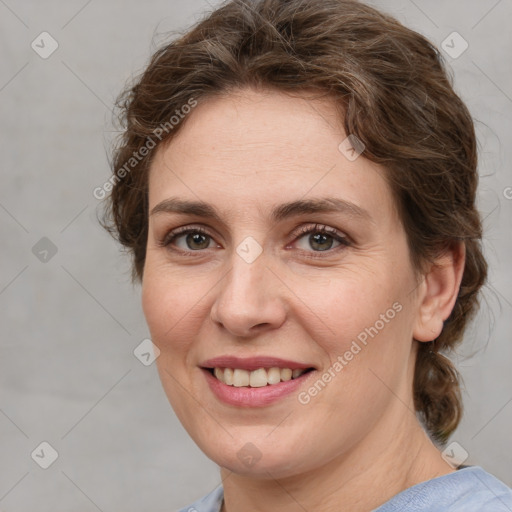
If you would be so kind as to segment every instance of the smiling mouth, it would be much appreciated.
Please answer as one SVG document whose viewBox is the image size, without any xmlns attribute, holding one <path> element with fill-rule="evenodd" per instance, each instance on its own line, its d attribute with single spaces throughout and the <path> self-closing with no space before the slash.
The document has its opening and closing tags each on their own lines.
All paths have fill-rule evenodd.
<svg viewBox="0 0 512 512">
<path fill-rule="evenodd" d="M 203 368 L 225 385 L 236 387 L 248 387 L 255 388 L 275 385 L 284 382 L 296 379 L 307 373 L 314 370 L 314 368 L 307 368 L 295 369 L 274 367 L 268 368 L 261 368 L 251 371 L 235 368 L 224 368 L 217 367 L 213 368 Z"/>
</svg>

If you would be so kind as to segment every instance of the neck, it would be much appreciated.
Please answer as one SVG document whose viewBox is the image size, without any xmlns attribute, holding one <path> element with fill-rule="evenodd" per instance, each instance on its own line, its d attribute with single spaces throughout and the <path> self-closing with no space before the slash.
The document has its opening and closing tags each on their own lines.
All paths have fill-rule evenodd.
<svg viewBox="0 0 512 512">
<path fill-rule="evenodd" d="M 221 512 L 263 512 L 273 509 L 282 512 L 296 512 L 298 504 L 300 509 L 321 512 L 367 512 L 376 508 L 407 488 L 427 480 L 454 472 L 453 468 L 442 459 L 439 451 L 430 440 L 412 412 L 401 404 L 401 414 L 393 411 L 388 425 L 380 425 L 356 446 L 339 456 L 334 458 L 322 467 L 316 468 L 307 473 L 281 479 L 273 478 L 269 470 L 269 479 L 255 479 L 233 473 L 225 468 L 221 469 L 224 491 L 224 505 Z"/>
</svg>

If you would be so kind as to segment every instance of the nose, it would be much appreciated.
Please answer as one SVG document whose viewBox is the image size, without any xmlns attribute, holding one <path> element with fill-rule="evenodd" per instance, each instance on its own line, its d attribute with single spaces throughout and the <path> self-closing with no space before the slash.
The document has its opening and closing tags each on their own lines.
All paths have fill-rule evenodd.
<svg viewBox="0 0 512 512">
<path fill-rule="evenodd" d="M 220 281 L 217 295 L 211 309 L 211 319 L 225 329 L 234 336 L 247 338 L 264 331 L 278 328 L 284 323 L 286 316 L 285 297 L 281 294 L 286 288 L 276 274 L 267 265 L 266 259 L 262 253 L 255 261 L 248 263 L 235 252 L 233 255 L 231 268 Z"/>
</svg>

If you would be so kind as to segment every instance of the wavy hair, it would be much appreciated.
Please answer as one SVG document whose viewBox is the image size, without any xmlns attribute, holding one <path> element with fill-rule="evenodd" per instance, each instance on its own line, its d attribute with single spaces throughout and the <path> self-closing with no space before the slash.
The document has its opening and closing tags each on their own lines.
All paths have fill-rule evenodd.
<svg viewBox="0 0 512 512">
<path fill-rule="evenodd" d="M 462 338 L 466 326 L 478 308 L 478 292 L 487 278 L 487 265 L 481 250 L 482 225 L 475 203 L 478 179 L 476 137 L 471 114 L 453 88 L 453 80 L 438 49 L 422 35 L 404 26 L 394 18 L 356 0 L 229 0 L 206 15 L 191 28 L 157 50 L 144 70 L 118 98 L 123 134 L 114 150 L 112 159 L 113 185 L 102 223 L 133 256 L 133 280 L 142 279 L 145 259 L 148 227 L 148 171 L 155 151 L 142 151 L 159 133 L 156 146 L 172 139 L 188 118 L 170 126 L 169 120 L 193 99 L 200 102 L 211 96 L 250 86 L 296 92 L 314 89 L 333 99 L 340 108 L 340 120 L 347 134 L 355 134 L 365 145 L 364 157 L 383 165 L 407 236 L 411 259 L 418 274 L 453 244 L 463 241 L 466 251 L 466 263 L 456 303 L 439 337 L 430 343 L 419 343 L 413 387 L 415 409 L 434 440 L 445 442 L 461 420 L 462 410 L 458 372 L 444 353 L 448 353 Z M 122 180 L 118 171 L 124 168 Z"/>
</svg>

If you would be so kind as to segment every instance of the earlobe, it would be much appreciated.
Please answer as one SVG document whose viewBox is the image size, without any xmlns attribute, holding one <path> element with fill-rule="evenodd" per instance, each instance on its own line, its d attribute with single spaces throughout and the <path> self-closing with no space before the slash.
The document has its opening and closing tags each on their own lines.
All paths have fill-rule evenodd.
<svg viewBox="0 0 512 512">
<path fill-rule="evenodd" d="M 441 334 L 445 320 L 449 317 L 457 299 L 458 294 L 464 270 L 465 258 L 465 242 L 457 242 L 448 250 L 435 260 L 430 269 L 425 275 L 421 288 L 420 300 L 413 335 L 416 340 L 426 342 L 433 341 Z"/>
</svg>

